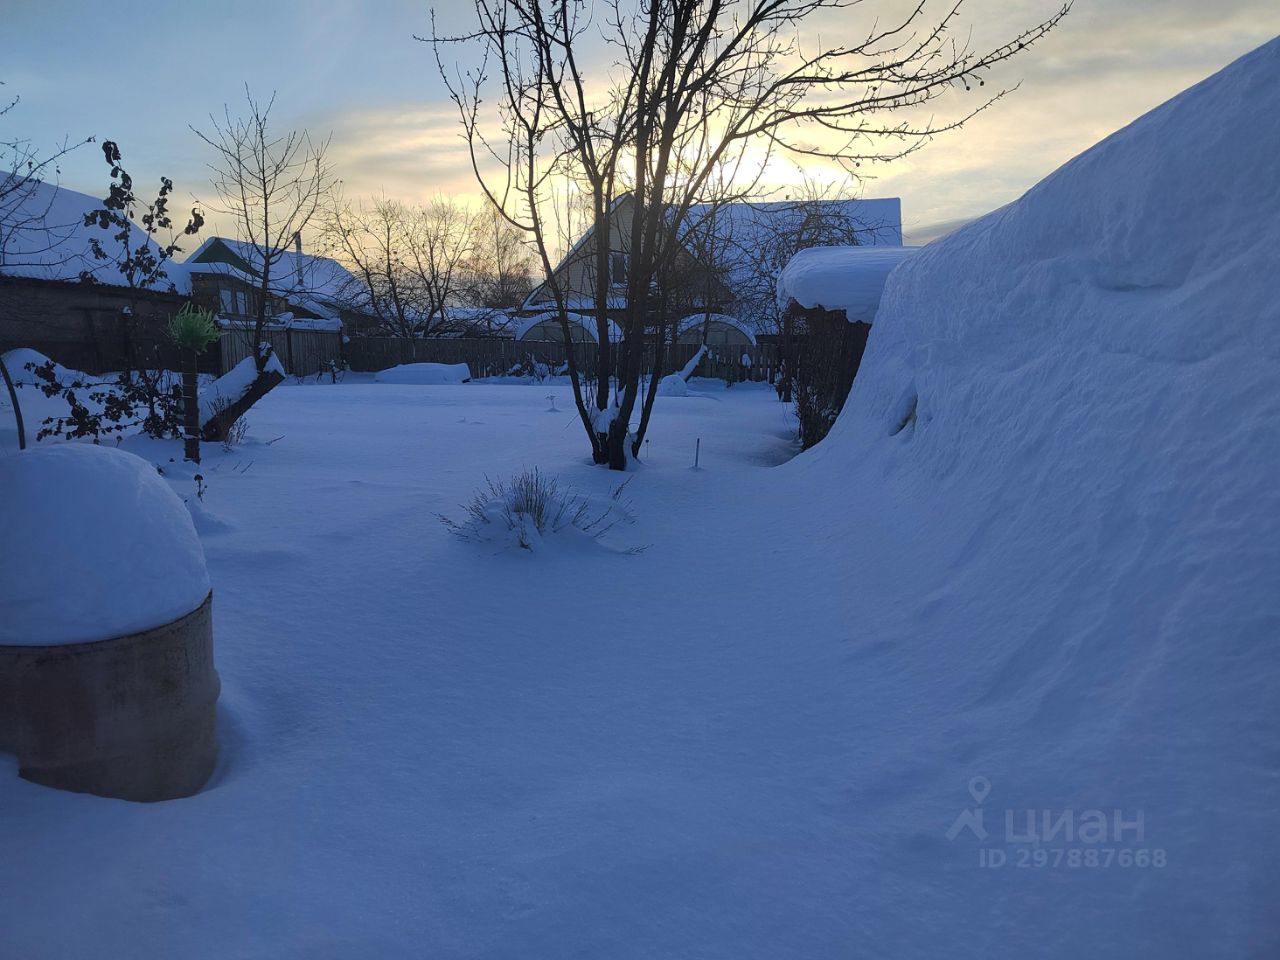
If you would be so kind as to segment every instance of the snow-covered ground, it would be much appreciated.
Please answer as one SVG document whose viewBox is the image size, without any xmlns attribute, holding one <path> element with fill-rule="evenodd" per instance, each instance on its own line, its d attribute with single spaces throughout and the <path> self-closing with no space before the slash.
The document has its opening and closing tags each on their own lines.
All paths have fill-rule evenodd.
<svg viewBox="0 0 1280 960">
<path fill-rule="evenodd" d="M 285 385 L 252 410 L 250 440 L 229 454 L 209 445 L 204 502 L 192 504 L 214 588 L 224 761 L 208 790 L 190 800 L 144 806 L 51 792 L 0 773 L 0 947 L 10 956 L 379 957 L 1274 957 L 1280 954 L 1280 654 L 1280 275 L 1273 266 L 1280 239 L 1280 127 L 1257 121 L 1280 111 L 1280 41 L 1275 41 L 1077 158 L 1012 205 L 926 248 L 890 275 L 856 383 L 835 429 L 816 449 L 793 459 L 785 410 L 767 389 L 693 383 L 691 395 L 659 397 L 650 446 L 624 492 L 632 522 L 545 552 L 458 541 L 439 522 L 489 476 L 537 466 L 595 498 L 608 498 L 621 476 L 590 466 L 564 385 Z M 181 496 L 195 491 L 176 445 L 129 439 L 124 446 L 160 464 Z M 12 454 L 12 430 L 0 414 L 0 450 Z"/>
<path fill-rule="evenodd" d="M 687 923 L 656 940 L 646 932 L 656 914 L 697 915 L 696 890 L 747 882 L 740 872 L 762 844 L 777 846 L 756 868 L 761 882 L 802 852 L 792 840 L 813 831 L 787 770 L 812 761 L 773 755 L 783 741 L 751 745 L 797 690 L 773 687 L 788 653 L 789 605 L 768 593 L 777 556 L 761 536 L 768 518 L 745 498 L 795 451 L 785 408 L 767 388 L 694 381 L 695 396 L 660 399 L 646 460 L 625 491 L 636 521 L 573 549 L 532 554 L 456 540 L 435 515 L 453 515 L 484 480 L 538 465 L 581 492 L 607 496 L 623 478 L 591 466 L 567 387 L 540 385 L 401 386 L 348 383 L 281 387 L 251 411 L 249 439 L 232 453 L 204 444 L 206 496 L 193 504 L 213 580 L 223 759 L 211 787 L 192 800 L 147 806 L 53 792 L 17 779 L 11 758 L 0 754 L 0 879 L 5 955 L 62 957 L 168 953 L 186 956 L 551 956 L 572 948 L 609 956 L 690 942 Z M 122 445 L 164 468 L 176 493 L 195 498 L 179 443 L 130 438 Z M 730 947 L 733 914 L 719 918 L 699 936 Z M 749 896 L 735 911 L 763 929 Z M 12 425 L 2 423 L 0 446 L 14 456 Z M 78 901 L 74 924 L 64 919 L 67 900 Z M 696 438 L 701 438 L 701 470 L 692 471 Z M 783 900 L 775 922 L 795 907 Z"/>
</svg>

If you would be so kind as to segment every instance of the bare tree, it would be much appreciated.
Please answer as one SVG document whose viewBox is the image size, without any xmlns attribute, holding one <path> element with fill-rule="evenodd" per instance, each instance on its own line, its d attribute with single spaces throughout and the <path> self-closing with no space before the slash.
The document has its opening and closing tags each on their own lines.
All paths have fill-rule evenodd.
<svg viewBox="0 0 1280 960">
<path fill-rule="evenodd" d="M 457 322 L 450 319 L 448 310 L 456 301 L 463 278 L 466 262 L 473 252 L 475 212 L 451 200 L 438 198 L 415 212 L 409 248 L 410 263 L 414 276 L 424 288 L 428 308 L 425 323 L 424 335 L 459 332 Z"/>
<path fill-rule="evenodd" d="M 519 307 L 532 291 L 533 256 L 521 232 L 491 209 L 475 217 L 472 249 L 461 294 L 464 303 L 470 306 L 498 310 Z"/>
<path fill-rule="evenodd" d="M 799 167 L 796 180 L 781 199 L 735 204 L 733 210 L 692 210 L 684 244 L 717 275 L 730 279 L 733 297 L 726 309 L 758 333 L 780 334 L 779 359 L 784 371 L 777 385 L 781 399 L 790 403 L 795 344 L 790 314 L 780 309 L 775 294 L 779 273 L 797 252 L 810 247 L 830 245 L 846 246 L 900 242 L 899 225 L 876 221 L 874 211 L 867 211 L 850 198 L 857 188 L 856 178 L 850 177 L 847 183 L 820 182 Z M 704 302 L 704 341 L 710 318 L 710 304 Z"/>
<path fill-rule="evenodd" d="M 234 118 L 227 106 L 221 119 L 210 115 L 210 133 L 192 129 L 216 154 L 210 165 L 212 183 L 220 202 L 220 211 L 232 217 L 249 255 L 249 264 L 257 283 L 252 351 L 260 375 L 270 357 L 262 336 L 268 319 L 271 301 L 282 278 L 287 287 L 293 279 L 278 277 L 277 265 L 316 216 L 336 180 L 325 156 L 329 141 L 315 142 L 305 130 L 276 134 L 269 125 L 275 94 L 265 104 L 255 99 L 246 87 L 247 116 Z"/>
<path fill-rule="evenodd" d="M 350 268 L 354 280 L 342 293 L 342 300 L 350 309 L 369 315 L 383 334 L 404 337 L 428 337 L 461 332 L 462 326 L 449 309 L 457 303 L 466 284 L 467 269 L 473 252 L 475 212 L 449 199 L 440 197 L 420 207 L 383 197 L 368 204 L 336 203 L 323 219 L 321 235 L 327 249 Z"/>
<path fill-rule="evenodd" d="M 48 153 L 41 153 L 30 140 L 7 133 L 0 135 L 0 275 L 9 269 L 38 265 L 44 266 L 65 264 L 69 257 L 59 257 L 57 249 L 74 231 L 79 221 L 51 222 L 50 217 L 55 201 L 61 160 L 74 149 L 93 140 L 92 136 L 75 142 L 68 139 Z M 25 448 L 25 428 L 18 396 L 9 371 L 0 357 L 0 378 L 4 383 L 14 411 L 20 450 Z M 14 95 L 0 102 L 0 118 L 7 118 L 21 100 Z M 41 187 L 51 180 L 52 189 L 41 192 Z"/>
<path fill-rule="evenodd" d="M 65 140 L 49 152 L 42 152 L 29 140 L 6 132 L 0 135 L 0 274 L 9 269 L 36 265 L 55 266 L 66 262 L 68 257 L 58 258 L 57 249 L 79 225 L 79 217 L 61 223 L 50 219 L 55 202 L 61 161 L 75 149 L 94 140 L 90 137 L 77 141 Z M 14 96 L 0 103 L 0 118 L 7 118 L 20 102 L 20 97 Z"/>
<path fill-rule="evenodd" d="M 641 0 L 633 5 L 614 0 L 595 12 L 585 0 L 475 0 L 476 28 L 463 36 L 432 35 L 438 65 L 457 104 L 477 180 L 495 209 L 530 236 L 544 270 L 545 281 L 567 328 L 566 307 L 548 241 L 548 199 L 565 180 L 578 184 L 592 201 L 600 375 L 613 368 L 608 331 L 610 257 L 618 230 L 625 234 L 627 265 L 617 362 L 617 389 L 608 408 L 586 409 L 574 367 L 575 400 L 596 459 L 620 470 L 641 447 L 645 425 L 632 437 L 629 423 L 637 401 L 646 348 L 660 342 L 661 279 L 675 259 L 690 208 L 716 198 L 718 185 L 753 181 L 773 150 L 854 166 L 903 155 L 942 131 L 955 128 L 1005 94 L 989 95 L 951 121 L 913 123 L 921 108 L 952 90 L 979 88 L 993 66 L 1018 54 L 1053 28 L 1069 10 L 1070 0 L 1045 20 L 990 49 L 975 50 L 957 35 L 964 0 L 952 0 L 936 14 L 928 0 L 910 4 L 895 17 L 892 7 L 849 42 L 798 39 L 805 24 L 828 10 L 849 19 L 847 0 Z M 445 67 L 454 45 L 479 49 L 474 65 L 465 71 Z M 616 202 L 625 193 L 631 198 L 628 224 L 613 222 Z"/>
</svg>

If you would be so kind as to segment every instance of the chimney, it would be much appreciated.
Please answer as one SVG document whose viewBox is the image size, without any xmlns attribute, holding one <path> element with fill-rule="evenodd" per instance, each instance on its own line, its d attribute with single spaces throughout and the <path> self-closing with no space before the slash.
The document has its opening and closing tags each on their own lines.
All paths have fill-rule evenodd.
<svg viewBox="0 0 1280 960">
<path fill-rule="evenodd" d="M 296 280 L 297 286 L 300 290 L 304 288 L 304 280 L 302 254 L 302 244 L 300 232 L 295 232 L 294 239 L 295 261 Z"/>
</svg>

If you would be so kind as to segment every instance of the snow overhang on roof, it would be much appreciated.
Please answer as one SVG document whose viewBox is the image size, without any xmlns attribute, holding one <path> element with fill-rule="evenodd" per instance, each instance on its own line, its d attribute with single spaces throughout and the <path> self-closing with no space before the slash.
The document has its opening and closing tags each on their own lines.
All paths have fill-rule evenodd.
<svg viewBox="0 0 1280 960">
<path fill-rule="evenodd" d="M 793 302 L 806 309 L 843 310 L 850 322 L 873 323 L 888 276 L 897 265 L 917 252 L 919 247 L 896 247 L 834 246 L 810 248 L 800 251 L 788 263 L 779 277 L 777 295 L 780 308 L 785 309 Z"/>
</svg>

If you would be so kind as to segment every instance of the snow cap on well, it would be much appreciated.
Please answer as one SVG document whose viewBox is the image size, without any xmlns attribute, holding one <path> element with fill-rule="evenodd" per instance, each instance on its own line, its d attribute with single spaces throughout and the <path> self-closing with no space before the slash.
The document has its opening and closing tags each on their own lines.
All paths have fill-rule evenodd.
<svg viewBox="0 0 1280 960">
<path fill-rule="evenodd" d="M 0 644 L 38 646 L 102 640 L 159 627 L 194 610 L 211 589 L 203 551 L 185 505 L 147 461 L 118 449 L 79 443 L 42 446 L 0 459 L 0 486 L 5 506 L 0 516 Z"/>
</svg>

